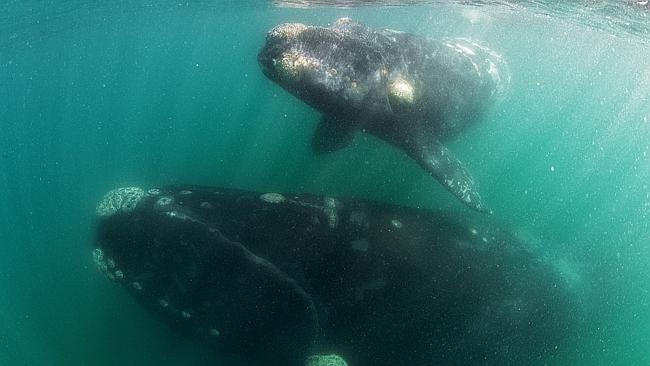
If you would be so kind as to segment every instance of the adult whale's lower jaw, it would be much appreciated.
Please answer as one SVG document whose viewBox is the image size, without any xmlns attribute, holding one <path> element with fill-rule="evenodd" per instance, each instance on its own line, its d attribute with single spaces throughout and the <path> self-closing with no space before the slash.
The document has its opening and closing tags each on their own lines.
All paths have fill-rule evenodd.
<svg viewBox="0 0 650 366">
<path fill-rule="evenodd" d="M 228 356 L 254 365 L 311 366 L 333 365 L 374 366 L 449 364 L 474 364 L 475 359 L 486 365 L 526 364 L 552 358 L 569 343 L 575 323 L 575 295 L 552 263 L 533 254 L 526 244 L 484 215 L 470 223 L 433 211 L 383 204 L 371 201 L 300 194 L 262 193 L 210 187 L 170 186 L 146 190 L 133 187 L 115 189 L 106 194 L 97 207 L 98 223 L 93 259 L 101 272 L 124 288 L 155 317 L 182 334 Z"/>
</svg>

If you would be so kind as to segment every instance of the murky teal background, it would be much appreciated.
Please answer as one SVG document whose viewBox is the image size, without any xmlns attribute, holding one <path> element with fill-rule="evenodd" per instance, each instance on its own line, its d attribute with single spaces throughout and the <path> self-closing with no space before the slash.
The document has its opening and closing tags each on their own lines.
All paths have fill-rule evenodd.
<svg viewBox="0 0 650 366">
<path fill-rule="evenodd" d="M 404 155 L 372 137 L 359 134 L 352 147 L 330 155 L 313 157 L 308 144 L 319 115 L 261 76 L 255 57 L 268 28 L 285 21 L 325 24 L 345 15 L 374 25 L 433 36 L 466 36 L 486 41 L 509 61 L 513 84 L 508 97 L 482 124 L 449 145 L 472 171 L 497 218 L 563 266 L 584 302 L 587 326 L 576 349 L 567 349 L 559 365 L 650 365 L 650 99 L 650 48 L 640 36 L 584 25 L 563 17 L 539 15 L 523 7 L 440 5 L 398 8 L 304 9 L 277 8 L 266 2 L 115 2 L 108 6 L 87 2 L 51 2 L 7 1 L 0 12 L 0 365 L 217 365 L 218 358 L 159 325 L 122 290 L 102 277 L 93 265 L 90 253 L 94 232 L 94 205 L 106 190 L 123 185 L 148 186 L 181 182 L 273 191 L 303 191 L 356 196 L 428 208 L 440 208 L 474 216 Z"/>
</svg>

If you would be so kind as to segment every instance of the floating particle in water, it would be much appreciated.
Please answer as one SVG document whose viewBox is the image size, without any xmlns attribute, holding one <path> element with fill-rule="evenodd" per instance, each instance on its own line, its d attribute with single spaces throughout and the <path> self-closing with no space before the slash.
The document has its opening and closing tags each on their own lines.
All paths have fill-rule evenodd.
<svg viewBox="0 0 650 366">
<path fill-rule="evenodd" d="M 212 209 L 213 207 L 213 205 L 209 202 L 202 202 L 200 205 L 201 208 L 208 209 Z"/>
<path fill-rule="evenodd" d="M 182 190 L 178 193 L 181 195 L 188 195 L 192 194 L 192 191 L 188 190 Z"/>
<path fill-rule="evenodd" d="M 164 308 L 167 308 L 169 305 L 168 301 L 164 300 L 165 299 L 160 299 L 158 302 L 159 305 Z"/>
<path fill-rule="evenodd" d="M 141 291 L 143 287 L 142 286 L 139 282 L 136 281 L 132 283 L 132 286 L 135 290 L 140 291 Z"/>
<path fill-rule="evenodd" d="M 209 334 L 214 337 L 218 337 L 220 334 L 219 330 L 215 329 L 216 328 L 212 328 L 209 330 Z"/>
<path fill-rule="evenodd" d="M 555 166 L 551 165 L 550 167 L 550 171 L 553 172 L 555 171 Z"/>
<path fill-rule="evenodd" d="M 186 311 L 182 311 L 181 314 L 182 317 L 186 319 L 190 319 L 191 317 L 191 313 L 190 313 Z"/>
<path fill-rule="evenodd" d="M 275 204 L 282 203 L 286 201 L 286 199 L 282 194 L 276 193 L 265 193 L 260 196 L 260 199 L 266 202 Z"/>
<path fill-rule="evenodd" d="M 401 229 L 403 226 L 402 222 L 396 219 L 392 219 L 394 220 L 391 220 L 391 225 L 396 228 L 399 229 Z"/>
<path fill-rule="evenodd" d="M 478 234 L 478 231 L 474 228 L 473 228 L 470 230 L 471 234 L 476 235 Z"/>
<path fill-rule="evenodd" d="M 122 271 L 120 270 L 116 270 L 114 276 L 118 279 L 123 279 L 124 277 L 124 275 Z"/>
</svg>

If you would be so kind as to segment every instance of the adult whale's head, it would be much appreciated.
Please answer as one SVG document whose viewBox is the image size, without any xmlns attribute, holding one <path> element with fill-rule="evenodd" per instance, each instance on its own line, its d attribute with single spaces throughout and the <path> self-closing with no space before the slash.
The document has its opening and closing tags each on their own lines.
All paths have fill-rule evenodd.
<svg viewBox="0 0 650 366">
<path fill-rule="evenodd" d="M 468 206 L 479 211 L 490 212 L 489 208 L 484 204 L 469 172 L 442 143 L 477 123 L 493 103 L 503 94 L 509 79 L 507 68 L 499 55 L 478 42 L 465 39 L 451 39 L 433 40 L 413 34 L 386 29 L 375 29 L 343 17 L 328 27 L 291 23 L 278 25 L 267 33 L 265 44 L 257 56 L 263 73 L 270 79 L 323 114 L 312 141 L 313 150 L 318 153 L 334 151 L 347 145 L 352 139 L 355 132 L 360 130 L 374 135 L 405 152 L 447 189 Z"/>
<path fill-rule="evenodd" d="M 208 190 L 191 187 L 170 187 L 145 191 L 137 187 L 123 187 L 108 192 L 97 206 L 96 212 L 99 217 L 96 246 L 92 253 L 97 266 L 108 278 L 122 284 L 140 303 L 159 319 L 180 333 L 198 340 L 207 346 L 233 358 L 250 361 L 262 359 L 275 360 L 267 365 L 290 366 L 301 365 L 315 336 L 317 320 L 312 299 L 295 280 L 266 259 L 255 254 L 233 236 L 223 233 L 231 225 L 223 225 L 220 221 L 224 206 L 242 204 L 235 199 L 243 197 L 237 192 Z"/>
</svg>

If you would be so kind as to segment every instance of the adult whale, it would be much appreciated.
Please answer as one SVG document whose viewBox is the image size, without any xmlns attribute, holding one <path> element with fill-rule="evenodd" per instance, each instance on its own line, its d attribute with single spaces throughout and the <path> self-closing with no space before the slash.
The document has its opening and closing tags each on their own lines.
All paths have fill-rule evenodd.
<svg viewBox="0 0 650 366">
<path fill-rule="evenodd" d="M 123 286 L 161 321 L 223 354 L 258 365 L 302 366 L 313 355 L 337 353 L 352 366 L 509 365 L 545 364 L 565 349 L 575 327 L 576 295 L 551 262 L 537 255 L 522 241 L 487 216 L 475 217 L 472 221 L 434 211 L 409 208 L 356 199 L 342 199 L 304 194 L 259 193 L 219 188 L 188 186 L 173 186 L 143 190 L 135 187 L 111 190 L 98 205 L 99 222 L 94 258 L 100 270 Z"/>
<path fill-rule="evenodd" d="M 442 143 L 478 121 L 491 104 L 503 94 L 509 79 L 507 68 L 499 55 L 485 47 L 466 39 L 431 40 L 411 34 L 391 30 L 373 29 L 343 17 L 329 27 L 309 26 L 297 23 L 279 25 L 268 32 L 265 44 L 259 53 L 258 60 L 264 74 L 269 78 L 323 114 L 311 144 L 316 152 L 331 152 L 347 145 L 358 130 L 373 134 L 404 151 L 461 201 L 473 209 L 490 212 L 478 193 L 472 176 L 462 164 Z"/>
</svg>

